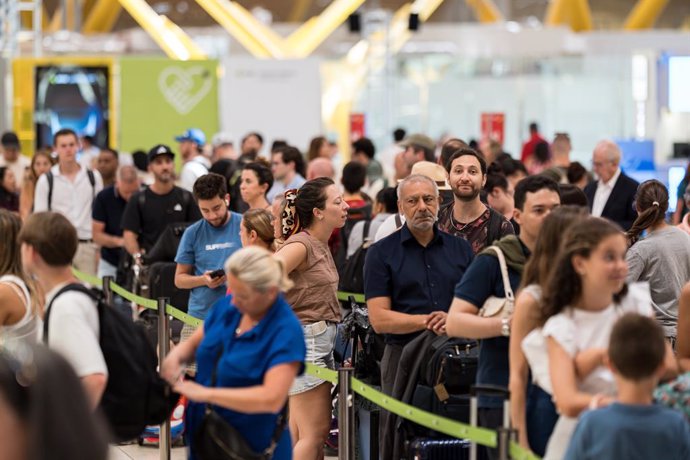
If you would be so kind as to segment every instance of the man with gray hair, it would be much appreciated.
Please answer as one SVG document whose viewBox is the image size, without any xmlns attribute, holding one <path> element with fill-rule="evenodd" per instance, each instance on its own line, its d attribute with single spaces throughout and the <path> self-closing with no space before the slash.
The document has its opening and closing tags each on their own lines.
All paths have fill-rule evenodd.
<svg viewBox="0 0 690 460">
<path fill-rule="evenodd" d="M 100 246 L 100 259 L 97 273 L 99 277 L 108 276 L 116 276 L 117 269 L 124 244 L 123 233 L 121 222 L 125 207 L 130 198 L 141 186 L 135 166 L 126 165 L 121 167 L 117 171 L 115 184 L 105 188 L 95 197 L 92 214 L 93 241 Z"/>
<path fill-rule="evenodd" d="M 592 157 L 593 171 L 597 174 L 598 180 L 587 185 L 584 190 L 588 200 L 590 209 L 593 216 L 606 218 L 619 224 L 625 230 L 629 230 L 637 216 L 634 204 L 635 196 L 639 183 L 623 173 L 620 168 L 621 152 L 617 144 L 609 140 L 602 140 L 595 146 Z"/>
<path fill-rule="evenodd" d="M 405 222 L 400 229 L 371 246 L 367 253 L 364 268 L 364 289 L 371 323 L 377 333 L 384 334 L 386 344 L 381 366 L 382 391 L 391 396 L 396 373 L 404 346 L 424 331 L 429 330 L 438 335 L 444 335 L 448 308 L 452 301 L 455 284 L 460 280 L 473 258 L 472 249 L 466 240 L 452 236 L 438 229 L 437 223 L 440 200 L 438 187 L 435 181 L 421 174 L 412 174 L 398 184 L 398 208 L 405 218 Z M 381 439 L 391 438 L 387 434 L 382 431 Z"/>
</svg>

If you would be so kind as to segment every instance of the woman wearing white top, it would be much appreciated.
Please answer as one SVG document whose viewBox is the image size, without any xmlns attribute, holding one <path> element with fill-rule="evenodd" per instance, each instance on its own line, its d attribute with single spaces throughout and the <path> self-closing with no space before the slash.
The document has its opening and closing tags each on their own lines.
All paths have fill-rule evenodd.
<svg viewBox="0 0 690 460">
<path fill-rule="evenodd" d="M 554 260 L 557 256 L 561 241 L 568 228 L 577 221 L 587 217 L 586 209 L 579 206 L 562 206 L 557 208 L 546 217 L 541 227 L 535 248 L 525 268 L 522 279 L 522 287 L 516 301 L 510 338 L 510 367 L 511 417 L 513 427 L 518 430 L 520 444 L 540 456 L 544 455 L 546 444 L 558 417 L 551 399 L 550 382 L 539 381 L 536 374 L 532 372 L 532 382 L 528 382 L 529 370 L 528 362 L 522 349 L 523 338 L 536 333 L 541 339 L 540 306 L 542 287 L 545 284 Z M 546 356 L 545 343 L 541 340 L 542 356 Z"/>
<path fill-rule="evenodd" d="M 5 210 L 0 210 L 0 347 L 10 348 L 13 342 L 21 340 L 33 343 L 37 341 L 37 333 L 40 323 L 38 304 L 32 285 L 25 276 L 22 269 L 20 250 L 17 238 L 21 225 L 21 221 L 18 215 Z"/>
<path fill-rule="evenodd" d="M 562 459 L 579 416 L 586 409 L 608 405 L 617 392 L 612 373 L 603 365 L 611 330 L 617 319 L 627 311 L 652 316 L 652 309 L 648 286 L 639 284 L 627 286 L 625 282 L 628 270 L 625 258 L 627 242 L 619 226 L 604 219 L 591 217 L 573 225 L 566 237 L 543 295 L 543 313 L 545 322 L 542 332 L 547 344 L 549 371 L 555 404 L 561 416 L 548 443 L 545 459 Z M 670 374 L 677 373 L 677 365 L 669 344 L 667 351 L 667 366 Z"/>
</svg>

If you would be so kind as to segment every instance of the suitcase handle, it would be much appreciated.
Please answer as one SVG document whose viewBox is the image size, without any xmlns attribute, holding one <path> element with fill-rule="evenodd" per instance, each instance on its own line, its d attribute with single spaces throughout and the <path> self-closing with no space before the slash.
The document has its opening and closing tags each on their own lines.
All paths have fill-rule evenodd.
<svg viewBox="0 0 690 460">
<path fill-rule="evenodd" d="M 473 385 L 470 389 L 470 395 L 473 396 L 482 395 L 497 396 L 502 397 L 505 399 L 510 399 L 510 392 L 508 388 L 502 386 L 496 385 L 482 384 L 480 385 Z"/>
</svg>

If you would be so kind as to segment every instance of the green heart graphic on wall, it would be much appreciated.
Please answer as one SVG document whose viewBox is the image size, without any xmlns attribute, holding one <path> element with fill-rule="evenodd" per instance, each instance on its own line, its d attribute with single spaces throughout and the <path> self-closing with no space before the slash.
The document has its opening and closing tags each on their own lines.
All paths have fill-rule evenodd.
<svg viewBox="0 0 690 460">
<path fill-rule="evenodd" d="M 179 114 L 184 115 L 188 113 L 206 96 L 213 86 L 213 82 L 208 70 L 200 66 L 196 66 L 186 69 L 176 66 L 165 67 L 159 76 L 158 85 L 160 90 L 164 97 Z"/>
<path fill-rule="evenodd" d="M 210 139 L 219 129 L 218 100 L 218 62 L 214 60 L 204 61 L 177 61 L 161 58 L 122 58 L 120 62 L 120 101 L 119 148 L 127 152 L 139 149 L 147 150 L 158 142 L 170 145 L 175 152 L 179 154 L 177 145 L 174 138 L 188 128 L 200 128 Z"/>
</svg>

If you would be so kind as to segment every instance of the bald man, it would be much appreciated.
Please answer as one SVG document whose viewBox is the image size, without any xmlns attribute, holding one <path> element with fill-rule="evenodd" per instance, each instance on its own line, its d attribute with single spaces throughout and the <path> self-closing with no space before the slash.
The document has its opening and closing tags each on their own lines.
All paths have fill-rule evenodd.
<svg viewBox="0 0 690 460">
<path fill-rule="evenodd" d="M 333 165 L 331 160 L 323 157 L 319 157 L 310 161 L 307 167 L 306 179 L 311 180 L 320 177 L 326 177 L 334 179 L 335 173 Z"/>
<path fill-rule="evenodd" d="M 587 185 L 584 190 L 588 200 L 590 209 L 593 216 L 606 218 L 619 224 L 625 230 L 629 230 L 637 216 L 634 206 L 634 199 L 639 183 L 623 173 L 620 168 L 621 151 L 617 144 L 609 140 L 599 141 L 594 150 L 592 157 L 593 170 L 599 179 Z"/>
</svg>

